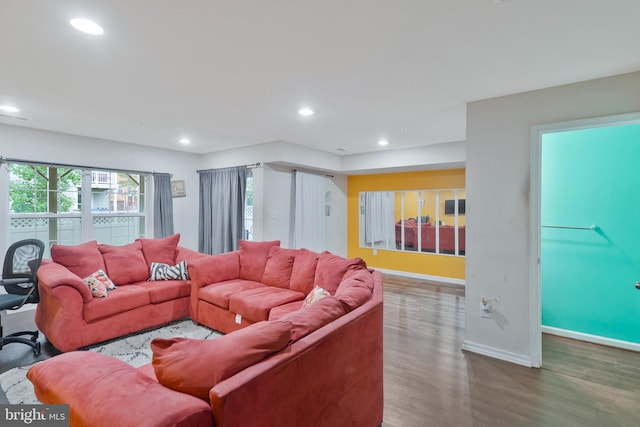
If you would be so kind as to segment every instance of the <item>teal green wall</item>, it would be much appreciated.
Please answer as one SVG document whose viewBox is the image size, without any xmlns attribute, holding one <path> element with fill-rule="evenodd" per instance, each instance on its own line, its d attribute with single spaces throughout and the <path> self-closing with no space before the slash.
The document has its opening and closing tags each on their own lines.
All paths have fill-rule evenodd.
<svg viewBox="0 0 640 427">
<path fill-rule="evenodd" d="M 640 343 L 640 291 L 635 289 L 634 283 L 640 280 L 640 160 L 640 124 L 560 132 L 542 135 L 541 225 L 542 325 L 637 343 Z M 553 229 L 544 226 L 585 226 L 598 225 L 596 230 Z"/>
</svg>

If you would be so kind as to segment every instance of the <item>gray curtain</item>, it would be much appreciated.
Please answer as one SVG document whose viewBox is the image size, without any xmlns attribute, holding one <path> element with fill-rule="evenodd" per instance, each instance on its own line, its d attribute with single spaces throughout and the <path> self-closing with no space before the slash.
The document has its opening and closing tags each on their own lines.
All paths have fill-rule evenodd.
<svg viewBox="0 0 640 427">
<path fill-rule="evenodd" d="M 154 185 L 154 209 L 153 213 L 154 229 L 154 238 L 162 238 L 174 234 L 173 213 L 173 205 L 171 187 L 171 175 L 167 173 L 153 173 Z"/>
<path fill-rule="evenodd" d="M 200 175 L 199 231 L 199 251 L 208 254 L 217 254 L 232 251 L 238 249 L 238 241 L 244 238 L 244 207 L 246 187 L 247 171 L 246 165 L 237 167 L 199 171 Z"/>
</svg>

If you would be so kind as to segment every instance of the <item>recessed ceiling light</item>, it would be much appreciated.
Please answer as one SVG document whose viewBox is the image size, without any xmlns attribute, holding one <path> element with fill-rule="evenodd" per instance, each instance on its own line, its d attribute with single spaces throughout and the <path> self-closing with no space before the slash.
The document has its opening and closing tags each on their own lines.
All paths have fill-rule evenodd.
<svg viewBox="0 0 640 427">
<path fill-rule="evenodd" d="M 20 111 L 19 109 L 13 106 L 9 105 L 1 105 L 0 108 L 1 111 L 8 113 L 16 113 Z"/>
<path fill-rule="evenodd" d="M 70 20 L 70 23 L 73 27 L 82 32 L 93 35 L 99 35 L 103 34 L 104 30 L 96 23 L 90 20 L 83 18 L 75 18 Z"/>
<path fill-rule="evenodd" d="M 298 113 L 303 116 L 310 116 L 314 114 L 314 111 L 308 108 L 303 108 L 299 110 Z"/>
<path fill-rule="evenodd" d="M 385 146 L 389 144 L 390 143 L 386 140 L 383 139 L 378 142 L 378 145 L 383 146 Z"/>
<path fill-rule="evenodd" d="M 186 144 L 190 144 L 191 142 L 190 140 L 186 138 L 183 138 L 179 140 L 179 142 L 186 145 Z"/>
</svg>

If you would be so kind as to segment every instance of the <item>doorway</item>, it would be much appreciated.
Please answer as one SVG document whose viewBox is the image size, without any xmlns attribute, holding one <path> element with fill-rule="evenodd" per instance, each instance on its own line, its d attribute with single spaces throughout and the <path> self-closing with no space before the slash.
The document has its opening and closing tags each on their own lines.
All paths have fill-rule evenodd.
<svg viewBox="0 0 640 427">
<path fill-rule="evenodd" d="M 538 354 L 541 362 L 541 332 L 640 351 L 640 290 L 635 289 L 635 282 L 640 281 L 640 225 L 634 213 L 640 212 L 640 175 L 635 172 L 640 154 L 640 115 L 632 114 L 534 127 L 532 138 L 532 255 L 532 287 L 537 299 L 533 308 L 539 314 L 534 331 L 534 354 Z"/>
</svg>

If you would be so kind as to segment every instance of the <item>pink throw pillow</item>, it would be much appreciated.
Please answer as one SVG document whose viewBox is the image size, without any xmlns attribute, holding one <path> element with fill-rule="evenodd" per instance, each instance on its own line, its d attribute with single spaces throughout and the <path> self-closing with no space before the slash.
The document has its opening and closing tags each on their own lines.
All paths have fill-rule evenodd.
<svg viewBox="0 0 640 427">
<path fill-rule="evenodd" d="M 57 263 L 62 265 L 81 278 L 85 277 L 100 269 L 105 270 L 105 264 L 102 255 L 98 249 L 98 243 L 94 240 L 78 245 L 70 246 L 55 244 L 51 247 L 50 252 L 52 260 Z"/>
<path fill-rule="evenodd" d="M 324 289 L 316 285 L 312 290 L 306 297 L 302 305 L 302 308 L 306 307 L 315 303 L 331 295 L 330 293 Z"/>
<path fill-rule="evenodd" d="M 83 281 L 88 287 L 91 293 L 94 298 L 107 298 L 107 289 L 104 283 L 100 281 L 95 277 L 91 275 L 83 279 Z"/>
<path fill-rule="evenodd" d="M 152 340 L 151 347 L 153 353 L 152 362 L 156 377 L 160 383 L 171 389 L 192 395 L 209 402 L 209 390 L 219 382 L 262 360 L 271 354 L 285 348 L 290 341 L 292 323 L 287 321 L 262 321 L 212 340 L 201 340 L 184 338 L 156 339 Z"/>
<path fill-rule="evenodd" d="M 336 291 L 343 277 L 348 270 L 357 269 L 366 269 L 366 262 L 360 258 L 353 258 L 347 259 L 327 252 L 320 254 L 315 275 L 315 285 L 319 286 L 327 290 L 333 295 Z"/>
<path fill-rule="evenodd" d="M 276 246 L 270 247 L 270 249 L 263 276 L 261 282 L 267 285 L 277 287 L 289 289 L 293 265 L 294 265 L 295 250 L 285 249 Z"/>
<path fill-rule="evenodd" d="M 150 268 L 152 262 L 172 265 L 176 264 L 175 260 L 178 244 L 180 240 L 180 234 L 178 233 L 164 238 L 152 239 L 141 238 L 136 240 L 142 244 L 142 252 L 147 263 L 148 268 Z"/>
<path fill-rule="evenodd" d="M 149 269 L 142 252 L 142 246 L 141 242 L 138 241 L 124 246 L 115 246 L 103 244 L 98 245 L 98 249 L 102 254 L 106 268 L 107 273 L 113 282 L 117 285 L 124 285 L 142 281 L 146 281 L 149 276 Z"/>
<path fill-rule="evenodd" d="M 247 280 L 257 281 L 257 282 L 261 281 L 264 273 L 270 249 L 274 246 L 280 246 L 280 240 L 258 242 L 241 240 L 239 243 L 239 248 L 240 270 L 239 278 Z"/>
<path fill-rule="evenodd" d="M 290 284 L 290 289 L 306 294 L 311 291 L 314 286 L 314 282 L 317 264 L 320 254 L 306 249 L 299 249 L 296 254 L 292 270 Z"/>
</svg>

